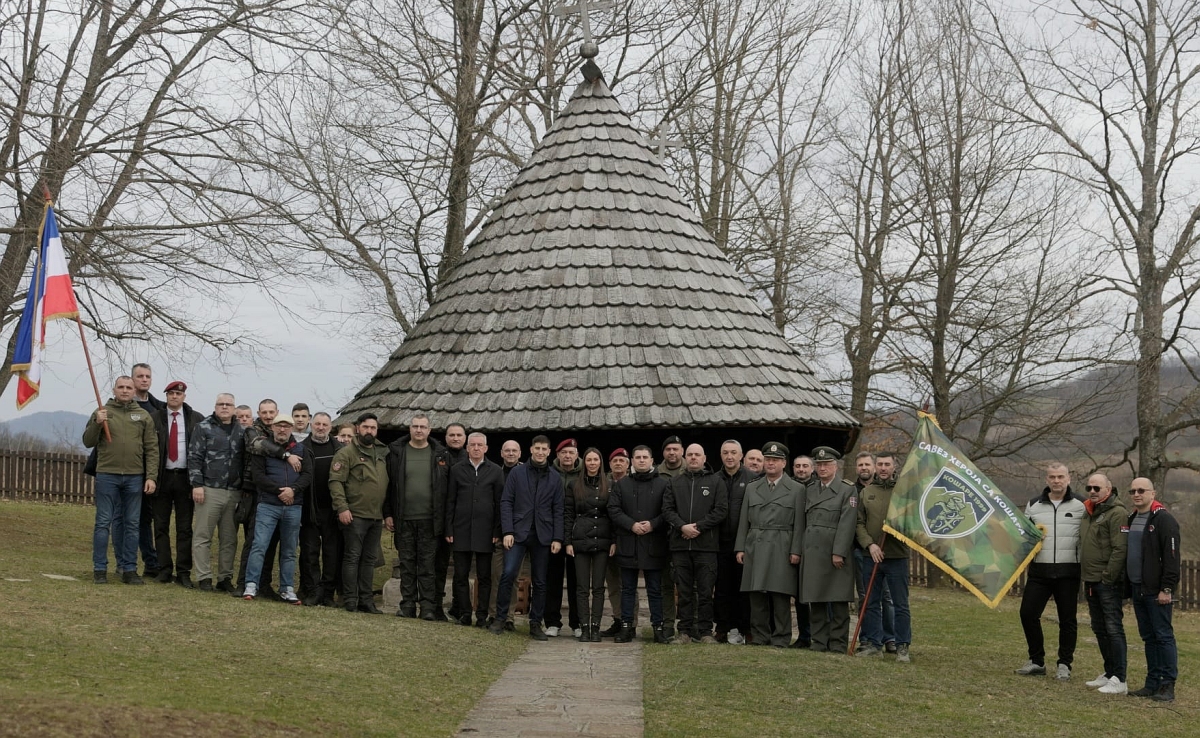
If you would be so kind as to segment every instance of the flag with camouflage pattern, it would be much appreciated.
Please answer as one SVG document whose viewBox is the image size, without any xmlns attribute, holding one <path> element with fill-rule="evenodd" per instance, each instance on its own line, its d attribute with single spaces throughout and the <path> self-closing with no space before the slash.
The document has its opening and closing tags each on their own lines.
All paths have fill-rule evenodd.
<svg viewBox="0 0 1200 738">
<path fill-rule="evenodd" d="M 884 530 L 919 552 L 994 609 L 1041 548 L 1043 532 L 971 462 L 961 454 L 928 414 L 920 412 L 918 427 L 913 444 L 895 484 Z"/>
</svg>

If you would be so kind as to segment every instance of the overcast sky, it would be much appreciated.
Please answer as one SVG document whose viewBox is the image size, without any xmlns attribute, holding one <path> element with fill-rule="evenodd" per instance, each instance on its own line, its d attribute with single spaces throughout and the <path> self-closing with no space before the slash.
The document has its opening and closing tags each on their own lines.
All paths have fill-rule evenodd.
<svg viewBox="0 0 1200 738">
<path fill-rule="evenodd" d="M 303 289 L 282 296 L 287 309 L 281 311 L 249 287 L 232 287 L 229 303 L 238 305 L 232 322 L 239 330 L 261 335 L 264 342 L 280 347 L 252 363 L 248 358 L 227 354 L 217 357 L 163 356 L 140 342 L 128 342 L 118 354 L 106 353 L 102 345 L 88 336 L 103 401 L 110 397 L 112 382 L 119 373 L 127 373 L 132 363 L 143 360 L 153 366 L 153 393 L 161 398 L 166 384 L 177 379 L 188 383 L 187 402 L 198 411 L 210 415 L 217 392 L 234 392 L 239 404 L 255 406 L 260 399 L 270 397 L 286 408 L 297 402 L 307 402 L 314 412 L 322 410 L 335 414 L 366 383 L 396 346 L 361 346 L 339 335 L 336 320 L 311 320 L 312 314 L 320 314 L 313 298 Z M 0 421 L 38 412 L 64 410 L 89 414 L 96 404 L 75 322 L 58 320 L 49 326 L 40 396 L 21 411 L 16 410 L 15 381 L 9 380 L 0 399 Z"/>
</svg>

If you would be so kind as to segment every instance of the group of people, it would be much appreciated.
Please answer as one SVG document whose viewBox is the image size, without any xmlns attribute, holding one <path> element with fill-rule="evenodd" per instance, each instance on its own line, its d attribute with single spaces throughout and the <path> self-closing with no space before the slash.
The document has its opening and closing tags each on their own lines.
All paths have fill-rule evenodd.
<svg viewBox="0 0 1200 738">
<path fill-rule="evenodd" d="M 88 420 L 83 442 L 94 450 L 96 513 L 93 548 L 95 582 L 106 583 L 110 533 L 122 582 L 138 585 L 137 554 L 141 549 L 147 577 L 251 599 L 267 597 L 294 604 L 340 606 L 349 611 L 379 614 L 372 585 L 384 528 L 391 534 L 398 554 L 399 616 L 487 627 L 497 635 L 514 629 L 511 611 L 523 565 L 529 566 L 529 636 L 541 641 L 562 633 L 564 594 L 571 633 L 581 641 L 632 641 L 638 624 L 638 584 L 643 580 L 655 642 L 745 643 L 845 653 L 849 644 L 849 603 L 857 599 L 862 624 L 857 656 L 895 655 L 897 662 L 910 662 L 909 550 L 883 530 L 899 465 L 895 453 L 858 454 L 854 482 L 842 478 L 840 453 L 826 445 L 794 458 L 780 441 L 746 451 L 736 439 L 721 443 L 719 464 L 709 465 L 703 446 L 666 437 L 657 465 L 652 448 L 581 449 L 571 437 L 553 444 L 544 434 L 533 438 L 526 461 L 516 440 L 503 442 L 499 464 L 487 458 L 488 437 L 451 422 L 440 444 L 423 412 L 412 416 L 407 434 L 386 446 L 378 438 L 378 418 L 369 412 L 335 430 L 331 416 L 297 403 L 289 417 L 270 399 L 259 403 L 256 416 L 229 393 L 219 394 L 207 418 L 188 407 L 184 382 L 166 384 L 164 403 L 150 394 L 151 367 L 140 363 L 114 384 L 114 397 Z M 1130 589 L 1150 672 L 1139 694 L 1170 701 L 1176 673 L 1170 597 L 1179 575 L 1178 527 L 1145 478 L 1134 481 L 1134 512 L 1128 515 L 1106 476 L 1088 477 L 1088 501 L 1071 493 L 1066 466 L 1051 465 L 1045 492 L 1026 511 L 1046 532 L 1045 546 L 1031 567 L 1020 611 L 1030 655 L 1020 674 L 1046 674 L 1040 616 L 1051 596 L 1058 606 L 1061 631 L 1057 677 L 1069 678 L 1076 636 L 1075 603 L 1083 581 L 1106 672 L 1089 684 L 1106 693 L 1125 692 L 1125 644 L 1120 603 Z M 236 583 L 233 565 L 240 525 L 244 541 Z M 606 630 L 600 628 L 606 592 L 614 618 Z M 454 573 L 450 609 L 443 608 L 451 561 Z M 217 571 L 211 571 L 213 534 L 219 539 Z M 279 559 L 279 591 L 270 587 L 275 558 Z M 800 636 L 792 640 L 793 606 Z"/>
<path fill-rule="evenodd" d="M 1055 677 L 1061 680 L 1070 679 L 1077 638 L 1077 607 L 1082 583 L 1093 631 L 1103 659 L 1104 672 L 1085 684 L 1104 694 L 1129 694 L 1165 702 L 1173 701 L 1178 668 L 1176 644 L 1172 626 L 1173 594 L 1180 577 L 1180 528 L 1177 521 L 1157 499 L 1154 484 L 1147 478 L 1134 478 L 1129 494 L 1133 510 L 1128 510 L 1106 474 L 1091 474 L 1086 480 L 1086 497 L 1071 490 L 1068 467 L 1058 463 L 1049 466 L 1045 491 L 1027 505 L 1026 514 L 1045 531 L 1043 547 L 1030 566 L 1019 612 L 1028 648 L 1028 661 L 1015 672 L 1027 676 L 1047 675 L 1041 615 L 1051 598 L 1055 602 L 1059 625 L 1059 641 Z M 1130 693 L 1127 684 L 1127 643 L 1123 623 L 1124 599 L 1131 600 L 1146 659 L 1147 673 L 1142 687 Z"/>
</svg>

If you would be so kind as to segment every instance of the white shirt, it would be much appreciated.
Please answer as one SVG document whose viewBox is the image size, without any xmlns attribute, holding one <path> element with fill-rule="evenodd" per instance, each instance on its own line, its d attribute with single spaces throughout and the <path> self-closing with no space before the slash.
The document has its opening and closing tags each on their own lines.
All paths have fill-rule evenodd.
<svg viewBox="0 0 1200 738">
<path fill-rule="evenodd" d="M 167 415 L 167 438 L 169 444 L 171 423 L 177 422 L 177 457 L 176 461 L 171 461 L 169 455 L 166 456 L 166 469 L 187 469 L 186 421 L 181 408 L 180 410 L 173 410 L 168 407 L 165 411 Z"/>
</svg>

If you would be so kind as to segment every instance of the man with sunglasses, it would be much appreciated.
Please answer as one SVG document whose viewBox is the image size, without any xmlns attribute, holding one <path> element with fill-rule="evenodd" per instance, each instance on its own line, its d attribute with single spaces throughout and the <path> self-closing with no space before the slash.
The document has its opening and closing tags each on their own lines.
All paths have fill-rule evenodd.
<svg viewBox="0 0 1200 738">
<path fill-rule="evenodd" d="M 1127 647 L 1123 623 L 1124 578 L 1127 537 L 1123 532 L 1127 511 L 1119 496 L 1114 494 L 1110 480 L 1103 474 L 1092 474 L 1087 481 L 1085 506 L 1088 511 L 1080 526 L 1080 564 L 1091 623 L 1104 662 L 1104 672 L 1086 684 L 1104 694 L 1126 694 L 1126 681 Z"/>
<path fill-rule="evenodd" d="M 1177 648 L 1172 625 L 1172 609 L 1173 591 L 1178 584 L 1180 575 L 1180 529 L 1177 521 L 1156 498 L 1153 482 L 1146 478 L 1135 478 L 1130 493 L 1135 510 L 1127 519 L 1126 531 L 1128 536 L 1126 572 L 1140 635 L 1145 643 L 1147 670 L 1145 686 L 1129 694 L 1164 702 L 1174 702 L 1174 688 L 1177 675 Z"/>
</svg>

